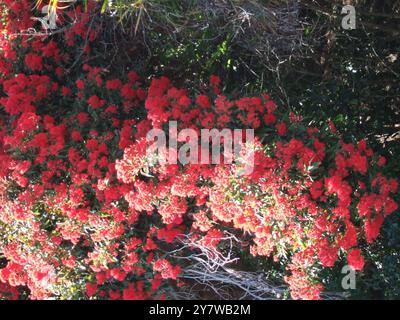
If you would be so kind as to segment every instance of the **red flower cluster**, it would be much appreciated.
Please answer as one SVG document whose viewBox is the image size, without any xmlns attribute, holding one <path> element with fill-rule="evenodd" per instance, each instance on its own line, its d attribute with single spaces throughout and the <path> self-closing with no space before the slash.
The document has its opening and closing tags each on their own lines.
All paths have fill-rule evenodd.
<svg viewBox="0 0 400 320">
<path fill-rule="evenodd" d="M 164 259 L 161 259 L 156 261 L 153 266 L 153 270 L 161 273 L 162 278 L 167 279 L 171 279 L 176 280 L 181 271 L 181 270 L 180 266 L 177 266 L 173 267 L 168 260 Z"/>
<path fill-rule="evenodd" d="M 151 167 L 146 158 L 144 140 L 139 140 L 125 151 L 124 158 L 117 167 L 118 176 L 124 183 L 134 184 L 138 191 L 129 193 L 130 203 L 135 206 L 145 200 L 147 211 L 157 210 L 165 223 L 179 224 L 182 220 L 166 219 L 165 215 L 171 215 L 179 209 L 179 197 L 181 202 L 194 197 L 198 212 L 194 214 L 193 231 L 204 233 L 204 243 L 214 248 L 219 241 L 207 241 L 215 230 L 212 225 L 221 223 L 254 234 L 254 243 L 250 250 L 254 255 L 273 256 L 279 261 L 282 252 L 293 253 L 293 259 L 287 268 L 292 274 L 286 278 L 291 287 L 293 298 L 317 298 L 322 289 L 321 284 L 310 278 L 311 266 L 332 267 L 342 257 L 347 255 L 348 264 L 356 270 L 362 270 L 364 263 L 361 251 L 357 249 L 359 237 L 365 237 L 369 243 L 377 237 L 384 218 L 399 208 L 391 196 L 399 190 L 396 180 L 385 178 L 377 169 L 383 165 L 382 157 L 376 156 L 363 139 L 356 145 L 345 143 L 329 129 L 325 133 L 315 128 L 308 128 L 302 140 L 293 137 L 302 120 L 298 116 L 280 114 L 268 96 L 249 98 L 232 101 L 221 95 L 216 98 L 214 107 L 207 96 L 196 97 L 196 104 L 182 103 L 182 101 L 191 101 L 185 90 L 175 89 L 165 77 L 152 82 L 146 102 L 148 117 L 156 128 L 171 120 L 179 120 L 180 125 L 193 128 L 231 126 L 239 125 L 257 127 L 262 124 L 276 129 L 276 135 L 270 137 L 268 153 L 264 152 L 261 144 L 257 143 L 254 170 L 248 177 L 237 176 L 239 167 L 196 165 L 180 167 L 175 165 Z M 157 178 L 157 184 L 152 180 L 138 184 L 143 169 Z M 236 119 L 232 116 L 234 108 L 245 111 L 248 118 L 240 116 Z M 171 209 L 165 210 L 165 202 L 175 202 Z M 367 176 L 367 171 L 378 172 L 372 179 Z M 334 143 L 327 144 L 322 141 L 336 139 Z M 219 121 L 223 115 L 229 115 L 225 121 Z M 187 209 L 183 209 L 177 217 L 182 217 Z M 352 204 L 357 204 L 357 210 L 352 210 Z M 332 153 L 335 163 L 329 162 Z"/>
</svg>

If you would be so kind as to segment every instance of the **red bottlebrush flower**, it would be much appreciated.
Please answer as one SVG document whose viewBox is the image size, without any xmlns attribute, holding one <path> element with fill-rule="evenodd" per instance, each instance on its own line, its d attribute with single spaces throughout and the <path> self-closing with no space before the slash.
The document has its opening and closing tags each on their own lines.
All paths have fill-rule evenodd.
<svg viewBox="0 0 400 320">
<path fill-rule="evenodd" d="M 194 215 L 194 220 L 193 227 L 200 230 L 200 231 L 205 232 L 209 231 L 212 227 L 213 226 L 213 222 L 209 219 L 204 211 L 200 211 L 200 212 Z"/>
<path fill-rule="evenodd" d="M 212 88 L 214 93 L 218 95 L 222 92 L 221 91 L 219 87 L 221 83 L 221 79 L 217 76 L 215 75 L 211 75 L 210 80 L 210 85 Z"/>
<path fill-rule="evenodd" d="M 124 98 L 128 100 L 131 100 L 135 98 L 136 96 L 136 91 L 128 84 L 124 85 L 123 84 L 121 91 L 121 96 Z"/>
<path fill-rule="evenodd" d="M 39 120 L 40 122 L 41 117 L 31 112 L 27 112 L 22 114 L 18 121 L 18 129 L 24 132 L 27 132 L 32 131 L 38 128 Z"/>
<path fill-rule="evenodd" d="M 385 165 L 386 163 L 386 158 L 382 156 L 380 156 L 377 162 L 378 166 L 381 167 Z"/>
<path fill-rule="evenodd" d="M 389 198 L 385 200 L 384 207 L 384 215 L 385 217 L 391 214 L 397 210 L 398 209 L 398 205 L 393 199 Z"/>
<path fill-rule="evenodd" d="M 341 239 L 340 237 L 339 243 L 340 247 L 341 247 L 346 250 L 357 245 L 357 231 L 353 224 L 351 222 L 347 222 L 349 223 L 346 223 L 346 230 L 345 234 Z"/>
<path fill-rule="evenodd" d="M 91 297 L 95 295 L 97 291 L 97 284 L 93 283 L 86 283 L 86 293 L 88 297 Z"/>
<path fill-rule="evenodd" d="M 108 166 L 108 162 L 107 157 L 103 156 L 103 158 L 102 156 L 98 162 L 99 167 L 104 168 Z"/>
<path fill-rule="evenodd" d="M 296 115 L 294 112 L 290 112 L 289 117 L 291 123 L 297 123 L 301 121 L 302 121 L 302 117 L 300 115 Z"/>
<path fill-rule="evenodd" d="M 41 71 L 43 68 L 43 64 L 42 57 L 32 53 L 28 53 L 25 57 L 25 63 L 28 68 L 29 68 L 33 71 Z"/>
<path fill-rule="evenodd" d="M 122 80 L 116 79 L 112 80 L 110 80 L 106 81 L 106 88 L 109 90 L 119 90 L 122 86 L 123 85 L 121 81 Z"/>
<path fill-rule="evenodd" d="M 136 300 L 136 293 L 133 284 L 130 284 L 129 287 L 124 289 L 123 292 L 123 300 Z"/>
<path fill-rule="evenodd" d="M 74 129 L 71 133 L 71 139 L 76 142 L 80 141 L 84 140 L 83 139 L 79 131 L 75 130 Z"/>
<path fill-rule="evenodd" d="M 178 102 L 180 106 L 184 109 L 188 108 L 191 104 L 191 100 L 187 96 L 183 96 L 179 98 Z"/>
<path fill-rule="evenodd" d="M 100 100 L 97 96 L 93 95 L 88 99 L 88 103 L 91 107 L 95 109 L 100 108 L 105 104 L 105 101 L 101 99 Z"/>
<path fill-rule="evenodd" d="M 267 113 L 263 118 L 266 125 L 270 125 L 275 123 L 276 121 L 276 116 L 272 113 Z"/>
<path fill-rule="evenodd" d="M 117 290 L 110 290 L 109 293 L 110 300 L 117 300 L 121 299 L 121 292 Z"/>
<path fill-rule="evenodd" d="M 348 263 L 354 270 L 359 271 L 360 271 L 363 269 L 364 265 L 364 258 L 361 254 L 361 250 L 359 249 L 353 249 L 348 253 L 347 258 Z"/>
<path fill-rule="evenodd" d="M 117 107 L 114 105 L 109 105 L 105 110 L 106 113 L 112 114 L 116 114 L 117 112 Z"/>
<path fill-rule="evenodd" d="M 71 91 L 68 87 L 62 86 L 61 91 L 62 89 L 62 94 L 64 97 L 69 96 L 71 95 Z"/>
<path fill-rule="evenodd" d="M 216 249 L 221 240 L 224 236 L 223 232 L 215 228 L 211 228 L 207 233 L 206 236 L 201 239 L 200 242 L 205 246 L 214 249 Z"/>
<path fill-rule="evenodd" d="M 211 75 L 210 78 L 210 85 L 214 87 L 218 87 L 221 83 L 221 81 L 220 77 L 219 77 L 215 75 Z"/>
<path fill-rule="evenodd" d="M 348 161 L 349 165 L 353 167 L 355 171 L 357 171 L 363 174 L 366 174 L 368 169 L 368 161 L 366 156 L 363 156 L 357 153 L 351 156 Z"/>
<path fill-rule="evenodd" d="M 20 175 L 22 175 L 26 173 L 29 169 L 31 166 L 31 162 L 27 160 L 26 161 L 22 161 L 17 164 L 14 169 L 14 172 Z"/>
<path fill-rule="evenodd" d="M 316 181 L 311 185 L 310 190 L 310 192 L 312 199 L 316 200 L 317 199 L 323 194 L 323 182 L 321 181 Z"/>
<path fill-rule="evenodd" d="M 136 82 L 139 78 L 138 74 L 134 71 L 130 71 L 128 74 L 128 80 L 133 83 L 134 82 Z"/>
<path fill-rule="evenodd" d="M 81 80 L 78 80 L 75 82 L 77 87 L 79 90 L 83 90 L 85 87 L 85 83 L 84 81 L 80 79 Z"/>
<path fill-rule="evenodd" d="M 163 279 L 171 279 L 176 280 L 182 269 L 178 266 L 172 266 L 168 260 L 164 259 L 160 259 L 155 262 L 153 266 L 153 270 L 157 272 L 161 272 L 161 275 Z"/>
<path fill-rule="evenodd" d="M 329 244 L 325 246 L 323 246 L 320 248 L 318 253 L 318 257 L 324 267 L 333 267 L 338 258 L 338 250 L 335 246 L 331 247 Z"/>
<path fill-rule="evenodd" d="M 266 99 L 265 106 L 266 108 L 268 113 L 272 113 L 276 110 L 277 106 L 274 101 L 270 100 L 269 96 L 265 95 L 264 96 L 265 101 Z"/>
<path fill-rule="evenodd" d="M 77 119 L 80 125 L 83 125 L 89 121 L 89 117 L 87 113 L 82 112 L 77 115 Z"/>
<path fill-rule="evenodd" d="M 180 200 L 180 198 L 174 196 L 170 199 L 168 203 L 162 204 L 159 208 L 159 212 L 162 217 L 164 223 L 167 224 L 180 224 L 181 222 L 182 216 L 186 213 L 187 207 L 186 201 L 184 199 Z"/>
<path fill-rule="evenodd" d="M 73 269 L 76 265 L 76 259 L 75 257 L 71 257 L 67 259 L 63 259 L 62 261 L 63 265 L 71 269 Z"/>
<path fill-rule="evenodd" d="M 90 151 L 92 152 L 96 150 L 98 146 L 98 142 L 97 141 L 93 139 L 89 139 L 86 143 L 86 148 Z"/>
<path fill-rule="evenodd" d="M 103 79 L 102 78 L 100 75 L 97 75 L 95 81 L 96 79 L 96 85 L 99 87 L 101 87 L 103 83 Z"/>
<path fill-rule="evenodd" d="M 365 226 L 364 227 L 365 231 L 366 239 L 368 243 L 372 243 L 378 236 L 382 225 L 384 220 L 384 218 L 382 215 L 378 215 L 377 217 L 372 220 L 368 218 L 365 222 Z"/>
<path fill-rule="evenodd" d="M 357 147 L 360 152 L 364 152 L 367 151 L 367 144 L 366 140 L 363 139 L 361 140 L 357 143 Z"/>
<path fill-rule="evenodd" d="M 208 96 L 202 95 L 198 95 L 196 99 L 196 104 L 202 108 L 206 109 L 211 107 L 211 104 L 209 99 Z"/>
<path fill-rule="evenodd" d="M 119 281 L 123 281 L 124 280 L 126 276 L 126 272 L 120 269 L 116 268 L 112 269 L 111 268 L 110 274 L 113 278 Z"/>
<path fill-rule="evenodd" d="M 286 124 L 282 122 L 283 123 L 276 124 L 276 128 L 278 133 L 278 135 L 282 136 L 286 135 L 287 129 Z"/>
</svg>

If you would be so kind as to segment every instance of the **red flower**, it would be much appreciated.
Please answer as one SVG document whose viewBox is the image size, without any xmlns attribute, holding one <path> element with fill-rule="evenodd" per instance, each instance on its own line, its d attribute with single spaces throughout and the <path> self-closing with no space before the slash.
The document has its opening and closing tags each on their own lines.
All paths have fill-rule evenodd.
<svg viewBox="0 0 400 320">
<path fill-rule="evenodd" d="M 386 163 L 386 158 L 382 156 L 380 156 L 377 163 L 379 167 L 380 166 L 381 167 L 385 165 Z"/>
<path fill-rule="evenodd" d="M 365 156 L 360 155 L 359 153 L 355 153 L 350 157 L 348 161 L 349 165 L 353 167 L 355 171 L 357 171 L 363 174 L 366 174 L 368 169 L 368 164 L 367 157 Z"/>
<path fill-rule="evenodd" d="M 135 98 L 136 96 L 136 91 L 130 86 L 132 85 L 127 84 L 125 85 L 123 85 L 121 91 L 121 96 L 126 99 L 129 100 L 131 100 Z"/>
<path fill-rule="evenodd" d="M 172 279 L 176 280 L 181 271 L 181 269 L 179 266 L 175 266 L 175 267 L 170 264 L 168 260 L 164 259 L 160 259 L 155 262 L 153 266 L 153 270 L 159 272 L 161 272 L 161 275 L 163 279 Z"/>
<path fill-rule="evenodd" d="M 211 104 L 208 97 L 204 95 L 198 95 L 196 99 L 196 103 L 202 108 L 206 109 L 211 107 Z"/>
<path fill-rule="evenodd" d="M 372 243 L 378 236 L 382 225 L 384 220 L 384 218 L 382 215 L 378 215 L 377 217 L 371 220 L 372 219 L 366 219 L 365 226 L 364 225 L 366 238 L 368 243 Z"/>
<path fill-rule="evenodd" d="M 357 245 L 357 231 L 353 224 L 350 222 L 349 221 L 346 225 L 346 231 L 344 236 L 340 238 L 339 242 L 341 247 L 346 250 Z"/>
<path fill-rule="evenodd" d="M 328 242 L 324 242 L 323 245 L 319 244 L 319 249 L 318 256 L 323 266 L 328 267 L 333 267 L 338 258 L 338 250 L 335 246 L 331 246 Z"/>
<path fill-rule="evenodd" d="M 89 117 L 87 113 L 82 112 L 78 114 L 77 117 L 78 120 L 81 125 L 86 124 L 89 119 Z"/>
<path fill-rule="evenodd" d="M 219 87 L 221 83 L 221 79 L 217 76 L 215 75 L 211 75 L 210 78 L 210 86 L 212 87 L 215 94 L 220 94 L 221 92 L 220 88 Z"/>
<path fill-rule="evenodd" d="M 286 134 L 287 129 L 286 124 L 282 122 L 283 123 L 276 124 L 276 128 L 277 128 L 278 135 L 283 136 Z"/>
<path fill-rule="evenodd" d="M 139 78 L 138 74 L 134 71 L 130 71 L 128 74 L 128 78 L 130 82 L 136 82 Z"/>
<path fill-rule="evenodd" d="M 116 79 L 112 80 L 106 81 L 106 88 L 109 90 L 117 90 L 121 88 L 122 87 L 122 83 L 119 79 Z"/>
<path fill-rule="evenodd" d="M 218 87 L 221 83 L 221 81 L 220 77 L 219 77 L 215 75 L 211 75 L 210 78 L 210 85 L 214 87 Z"/>
<path fill-rule="evenodd" d="M 105 104 L 105 101 L 98 98 L 97 96 L 93 95 L 88 99 L 88 103 L 91 107 L 95 109 L 100 108 Z"/>
<path fill-rule="evenodd" d="M 126 272 L 120 269 L 116 268 L 112 269 L 111 268 L 110 274 L 113 278 L 119 281 L 123 281 L 124 280 L 126 276 Z"/>
<path fill-rule="evenodd" d="M 117 290 L 110 290 L 109 293 L 110 300 L 119 300 L 121 297 L 121 292 Z"/>
<path fill-rule="evenodd" d="M 361 250 L 359 249 L 352 249 L 348 254 L 347 259 L 348 263 L 354 270 L 358 270 L 360 271 L 363 269 L 364 265 L 364 258 L 361 254 Z"/>
<path fill-rule="evenodd" d="M 84 140 L 83 139 L 79 131 L 75 130 L 73 130 L 71 134 L 71 139 L 76 142 L 80 141 Z"/>
<path fill-rule="evenodd" d="M 87 293 L 88 297 L 91 297 L 95 295 L 97 291 L 97 284 L 93 283 L 86 283 L 86 295 Z"/>
<path fill-rule="evenodd" d="M 76 85 L 79 90 L 83 90 L 85 86 L 85 85 L 84 81 L 80 79 L 81 80 L 77 80 L 76 83 Z"/>
<path fill-rule="evenodd" d="M 27 112 L 22 114 L 18 121 L 18 129 L 24 132 L 27 131 L 32 131 L 38 128 L 39 120 L 40 122 L 41 117 L 31 112 Z"/>
<path fill-rule="evenodd" d="M 65 96 L 69 96 L 71 95 L 71 91 L 68 87 L 62 86 L 61 91 L 62 89 L 62 95 Z"/>
<path fill-rule="evenodd" d="M 312 197 L 312 199 L 316 200 L 317 199 L 323 194 L 323 182 L 321 181 L 316 181 L 311 185 L 310 189 L 310 193 Z"/>
<path fill-rule="evenodd" d="M 32 53 L 28 53 L 25 57 L 25 65 L 33 71 L 41 71 L 43 67 L 43 64 L 42 57 Z"/>
<path fill-rule="evenodd" d="M 266 113 L 268 114 L 264 115 L 264 118 L 263 118 L 266 125 L 274 124 L 276 121 L 276 116 L 272 113 Z"/>
</svg>

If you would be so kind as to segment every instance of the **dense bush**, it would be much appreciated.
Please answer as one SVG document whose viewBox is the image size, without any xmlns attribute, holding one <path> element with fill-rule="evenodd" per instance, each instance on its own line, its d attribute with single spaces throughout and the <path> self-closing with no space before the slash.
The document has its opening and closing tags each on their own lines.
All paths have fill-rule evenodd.
<svg viewBox="0 0 400 320">
<path fill-rule="evenodd" d="M 59 22 L 75 21 L 63 32 L 48 36 L 15 35 L 36 25 L 31 16 L 30 2 L 6 0 L 2 5 L 5 9 L 0 62 L 1 85 L 0 146 L 0 251 L 4 257 L 0 272 L 0 294 L 6 298 L 71 298 L 132 299 L 165 298 L 173 291 L 187 284 L 178 277 L 186 265 L 169 254 L 179 247 L 179 235 L 185 234 L 207 247 L 222 251 L 224 231 L 234 232 L 242 240 L 243 250 L 260 259 L 272 258 L 277 268 L 282 267 L 293 298 L 316 299 L 322 295 L 324 273 L 346 264 L 361 272 L 372 257 L 366 255 L 374 244 L 385 218 L 397 210 L 398 183 L 387 171 L 386 158 L 375 153 L 364 140 L 348 141 L 338 133 L 332 121 L 313 127 L 301 116 L 276 105 L 267 94 L 231 99 L 222 93 L 220 77 L 211 76 L 208 87 L 180 89 L 165 77 L 155 78 L 148 82 L 133 71 L 122 72 L 118 77 L 108 75 L 108 71 L 96 56 L 94 65 L 91 60 L 100 45 L 97 39 L 103 33 L 102 24 L 89 19 L 101 9 L 90 1 L 87 9 L 78 5 L 64 12 Z M 241 161 L 231 165 L 155 164 L 147 159 L 145 136 L 150 129 L 157 128 L 167 131 L 169 120 L 178 121 L 179 129 L 190 128 L 197 132 L 202 128 L 254 129 L 258 138 L 252 145 L 243 143 L 243 158 L 247 152 L 254 152 L 255 166 L 251 174 L 244 175 Z"/>
</svg>

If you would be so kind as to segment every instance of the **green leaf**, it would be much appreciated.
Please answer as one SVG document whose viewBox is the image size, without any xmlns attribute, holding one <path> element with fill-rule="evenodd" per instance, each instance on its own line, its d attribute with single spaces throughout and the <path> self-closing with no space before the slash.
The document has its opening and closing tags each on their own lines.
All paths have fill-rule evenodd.
<svg viewBox="0 0 400 320">
<path fill-rule="evenodd" d="M 104 0 L 103 3 L 101 10 L 101 13 L 104 13 L 106 11 L 108 4 L 108 0 Z"/>
</svg>

